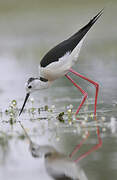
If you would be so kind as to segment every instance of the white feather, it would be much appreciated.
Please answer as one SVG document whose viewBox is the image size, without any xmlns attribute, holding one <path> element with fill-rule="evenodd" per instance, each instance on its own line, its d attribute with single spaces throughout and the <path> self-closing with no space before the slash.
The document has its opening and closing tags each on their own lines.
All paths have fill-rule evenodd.
<svg viewBox="0 0 117 180">
<path fill-rule="evenodd" d="M 86 36 L 84 36 L 84 37 L 80 42 L 74 49 L 70 55 L 71 56 L 72 66 L 77 62 L 80 52 L 83 42 Z"/>
<path fill-rule="evenodd" d="M 68 73 L 71 67 L 77 62 L 81 47 L 82 47 L 83 42 L 85 38 L 85 36 L 80 42 L 74 49 L 72 52 L 73 53 L 68 52 L 62 57 L 58 59 L 60 60 L 53 62 L 47 66 L 45 67 L 44 68 L 39 66 L 39 76 L 41 76 L 48 79 L 50 81 L 56 80 L 57 79 L 63 76 Z"/>
<path fill-rule="evenodd" d="M 69 59 L 70 55 L 69 55 L 70 53 L 69 52 L 67 53 L 57 61 L 54 62 L 43 68 L 44 67 L 40 67 L 39 72 L 40 70 L 40 74 L 41 76 L 46 78 L 50 81 L 52 81 L 59 78 L 63 76 L 67 73 L 68 73 L 68 72 L 72 65 L 70 60 Z"/>
</svg>

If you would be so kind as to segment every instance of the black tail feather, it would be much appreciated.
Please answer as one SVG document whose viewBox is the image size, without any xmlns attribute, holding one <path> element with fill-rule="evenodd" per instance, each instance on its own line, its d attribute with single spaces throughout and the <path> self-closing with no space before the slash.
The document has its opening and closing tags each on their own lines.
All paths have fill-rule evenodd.
<svg viewBox="0 0 117 180">
<path fill-rule="evenodd" d="M 93 25 L 100 17 L 103 13 L 104 7 L 99 13 L 88 22 L 88 24 L 87 24 L 76 33 L 72 36 L 70 37 L 73 38 L 77 36 L 79 37 L 80 35 L 81 39 L 82 39 L 84 35 L 88 32 Z"/>
<path fill-rule="evenodd" d="M 89 23 L 93 25 L 100 17 L 103 13 L 104 11 L 104 7 L 96 16 L 91 19 Z"/>
</svg>

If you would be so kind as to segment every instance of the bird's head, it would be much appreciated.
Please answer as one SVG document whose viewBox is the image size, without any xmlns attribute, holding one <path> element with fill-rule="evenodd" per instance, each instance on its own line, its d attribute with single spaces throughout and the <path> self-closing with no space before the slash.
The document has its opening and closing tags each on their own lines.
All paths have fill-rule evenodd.
<svg viewBox="0 0 117 180">
<path fill-rule="evenodd" d="M 39 90 L 48 88 L 50 83 L 48 80 L 42 77 L 38 78 L 37 78 L 32 77 L 27 80 L 29 81 L 27 81 L 25 86 L 26 90 L 26 95 L 23 105 L 19 114 L 20 116 L 22 112 L 29 97 L 31 93 L 36 91 Z"/>
</svg>

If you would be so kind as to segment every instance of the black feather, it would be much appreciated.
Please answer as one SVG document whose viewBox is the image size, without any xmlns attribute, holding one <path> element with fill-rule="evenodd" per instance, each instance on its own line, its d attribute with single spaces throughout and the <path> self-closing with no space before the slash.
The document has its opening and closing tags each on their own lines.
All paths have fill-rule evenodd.
<svg viewBox="0 0 117 180">
<path fill-rule="evenodd" d="M 78 179 L 74 179 L 63 174 L 64 175 L 56 176 L 51 176 L 55 179 L 53 180 L 80 180 Z"/>
<path fill-rule="evenodd" d="M 27 84 L 29 84 L 33 81 L 39 78 L 34 78 L 32 77 L 28 79 Z"/>
<path fill-rule="evenodd" d="M 51 63 L 57 61 L 68 52 L 72 52 L 73 50 L 85 35 L 90 29 L 93 25 L 98 19 L 102 14 L 103 12 L 103 8 L 96 16 L 89 21 L 89 23 L 82 28 L 76 33 L 66 40 L 62 42 L 50 50 L 43 58 L 40 63 L 41 67 L 45 67 Z"/>
</svg>

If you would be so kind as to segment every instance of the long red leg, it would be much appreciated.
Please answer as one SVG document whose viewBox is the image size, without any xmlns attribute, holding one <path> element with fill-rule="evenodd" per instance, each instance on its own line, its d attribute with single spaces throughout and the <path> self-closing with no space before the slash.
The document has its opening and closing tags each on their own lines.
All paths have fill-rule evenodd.
<svg viewBox="0 0 117 180">
<path fill-rule="evenodd" d="M 73 84 L 73 85 L 79 89 L 84 96 L 84 97 L 76 112 L 76 116 L 77 115 L 80 109 L 84 103 L 87 97 L 87 93 L 77 84 L 73 81 L 71 77 L 67 75 L 65 75 Z M 86 139 L 88 138 L 89 134 L 86 136 L 87 137 L 83 139 L 75 148 L 70 155 L 71 158 L 80 148 L 83 144 Z"/>
<path fill-rule="evenodd" d="M 93 84 L 96 88 L 95 101 L 94 112 L 95 117 L 96 116 L 96 112 L 97 100 L 99 88 L 99 84 L 98 83 L 93 81 L 82 75 L 72 69 L 70 69 L 69 72 L 71 72 L 77 76 L 81 77 L 83 79 L 88 81 Z"/>
<path fill-rule="evenodd" d="M 88 151 L 80 156 L 80 157 L 75 160 L 75 162 L 77 162 L 84 158 L 94 151 L 101 147 L 102 145 L 102 141 L 100 137 L 100 133 L 98 125 L 97 127 L 97 134 L 99 143 L 93 147 Z M 96 89 L 95 102 L 95 112 L 94 110 L 95 117 L 95 121 L 96 119 L 96 110 L 97 100 L 99 88 L 99 84 L 83 76 L 71 69 L 70 68 L 70 72 L 71 72 L 80 77 L 86 80 L 95 85 Z M 78 144 L 70 155 L 71 158 L 78 150 L 82 145 L 83 143 L 87 138 L 87 137 L 81 141 L 80 144 Z M 67 75 L 65 76 L 79 89 L 80 89 L 78 85 Z M 85 100 L 83 99 L 84 101 L 81 102 L 80 106 L 77 111 L 76 114 L 78 113 Z"/>
<path fill-rule="evenodd" d="M 73 81 L 71 77 L 66 74 L 65 76 L 70 80 L 75 87 L 77 87 L 84 96 L 84 97 L 76 112 L 76 116 L 84 103 L 87 97 L 87 93 L 77 84 Z"/>
<path fill-rule="evenodd" d="M 94 151 L 95 151 L 102 146 L 102 141 L 100 135 L 99 127 L 97 125 L 97 134 L 99 143 L 90 149 L 90 150 L 83 154 L 73 162 L 77 162 L 76 163 L 87 156 Z"/>
</svg>

